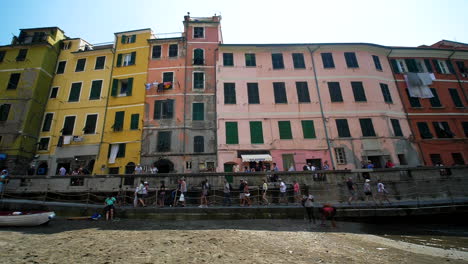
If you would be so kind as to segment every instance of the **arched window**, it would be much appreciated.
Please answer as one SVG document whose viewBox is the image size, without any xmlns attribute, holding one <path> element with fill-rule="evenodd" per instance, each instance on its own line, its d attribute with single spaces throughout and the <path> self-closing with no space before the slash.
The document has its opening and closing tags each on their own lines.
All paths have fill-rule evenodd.
<svg viewBox="0 0 468 264">
<path fill-rule="evenodd" d="M 194 152 L 204 152 L 204 137 L 202 136 L 195 136 L 194 139 Z"/>
<path fill-rule="evenodd" d="M 193 65 L 204 65 L 204 50 L 202 49 L 195 49 L 193 55 Z"/>
</svg>

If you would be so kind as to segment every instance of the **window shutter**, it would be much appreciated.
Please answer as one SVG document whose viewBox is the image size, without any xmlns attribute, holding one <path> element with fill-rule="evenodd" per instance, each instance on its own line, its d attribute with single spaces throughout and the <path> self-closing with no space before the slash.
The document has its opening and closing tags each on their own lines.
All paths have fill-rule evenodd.
<svg viewBox="0 0 468 264">
<path fill-rule="evenodd" d="M 251 104 L 259 104 L 260 102 L 259 96 L 258 83 L 247 83 L 248 95 L 248 103 Z"/>
<path fill-rule="evenodd" d="M 290 121 L 278 121 L 278 125 L 279 129 L 280 139 L 292 139 L 292 133 L 291 128 Z"/>
<path fill-rule="evenodd" d="M 432 59 L 434 66 L 435 64 L 436 72 L 440 74 L 442 73 L 442 71 L 439 65 L 438 60 L 434 59 L 433 61 Z"/>
<path fill-rule="evenodd" d="M 75 119 L 77 118 L 74 116 L 69 116 L 67 117 L 66 117 L 64 122 L 64 126 L 62 130 L 62 135 L 72 135 L 74 131 Z"/>
<path fill-rule="evenodd" d="M 359 119 L 362 132 L 363 137 L 367 137 L 374 136 L 376 135 L 374 129 L 372 122 L 372 119 L 365 118 L 367 119 Z"/>
<path fill-rule="evenodd" d="M 409 93 L 409 91 L 410 90 L 406 89 L 406 93 L 408 97 L 410 104 L 411 107 L 421 107 L 421 102 L 420 104 L 419 98 L 415 97 L 411 97 Z"/>
<path fill-rule="evenodd" d="M 102 84 L 102 80 L 94 80 L 96 81 L 92 81 L 91 93 L 90 94 L 90 99 L 99 99 L 100 97 Z"/>
<path fill-rule="evenodd" d="M 155 101 L 154 104 L 154 112 L 153 119 L 161 119 L 161 113 L 162 101 L 158 100 L 160 101 Z"/>
<path fill-rule="evenodd" d="M 260 121 L 251 121 L 250 124 L 250 128 L 251 144 L 262 144 L 264 143 L 263 134 L 262 122 Z"/>
<path fill-rule="evenodd" d="M 73 83 L 71 87 L 71 89 L 68 102 L 74 102 L 79 101 L 80 94 L 81 90 L 81 83 Z"/>
<path fill-rule="evenodd" d="M 449 70 L 451 74 L 455 74 L 455 70 L 453 66 L 453 65 L 450 60 L 446 60 L 446 63 Z"/>
<path fill-rule="evenodd" d="M 166 101 L 167 109 L 167 117 L 168 119 L 172 119 L 173 118 L 174 110 L 174 100 L 170 99 Z"/>
<path fill-rule="evenodd" d="M 460 97 L 458 93 L 457 89 L 453 88 L 449 88 L 449 92 L 452 99 L 454 103 L 455 107 L 464 107 L 464 106 Z"/>
<path fill-rule="evenodd" d="M 50 131 L 51 124 L 53 119 L 53 115 L 52 113 L 48 113 L 45 115 L 44 122 L 42 130 L 44 132 Z"/>
<path fill-rule="evenodd" d="M 396 60 L 395 59 L 391 59 L 390 61 L 392 68 L 394 72 L 394 73 L 398 74 L 396 73 L 400 73 L 400 71 Z"/>
<path fill-rule="evenodd" d="M 425 122 L 417 122 L 417 126 L 420 133 L 421 138 L 425 139 L 430 138 L 434 137 L 433 136 L 430 131 L 429 128 L 428 124 Z"/>
<path fill-rule="evenodd" d="M 119 80 L 117 79 L 113 79 L 111 94 L 111 96 L 117 96 L 118 88 Z"/>
<path fill-rule="evenodd" d="M 307 82 L 296 82 L 296 87 L 298 99 L 299 103 L 308 103 L 311 101 L 310 98 Z"/>
<path fill-rule="evenodd" d="M 120 111 L 115 113 L 114 130 L 115 131 L 121 131 L 123 129 L 124 117 L 125 113 L 124 111 Z"/>
<path fill-rule="evenodd" d="M 284 82 L 274 82 L 273 85 L 274 91 L 275 103 L 287 103 L 287 96 Z"/>
<path fill-rule="evenodd" d="M 129 42 L 134 43 L 136 42 L 136 35 L 135 34 L 131 36 L 131 41 Z"/>
<path fill-rule="evenodd" d="M 381 83 L 380 84 L 381 90 L 384 100 L 384 102 L 389 103 L 393 103 L 391 95 L 389 90 L 388 85 Z"/>
<path fill-rule="evenodd" d="M 460 73 L 465 73 L 466 71 L 464 63 L 464 61 L 456 61 L 456 64 L 458 69 Z M 0 60 L 1 62 L 1 58 Z"/>
<path fill-rule="evenodd" d="M 313 120 L 303 120 L 301 121 L 303 133 L 304 139 L 307 139 L 316 138 L 315 130 L 314 125 L 314 124 Z"/>
<path fill-rule="evenodd" d="M 363 102 L 367 101 L 365 93 L 362 82 L 351 82 L 352 89 L 355 101 L 358 102 Z"/>
<path fill-rule="evenodd" d="M 131 58 L 130 65 L 135 65 L 136 59 L 136 52 L 132 52 L 131 54 Z"/>
<path fill-rule="evenodd" d="M 440 107 L 442 106 L 436 89 L 434 88 L 430 88 L 434 97 L 430 98 L 430 103 L 432 107 Z"/>
<path fill-rule="evenodd" d="M 200 120 L 204 120 L 204 103 L 193 103 L 192 108 L 192 120 L 196 121 Z"/>
<path fill-rule="evenodd" d="M 122 54 L 118 54 L 117 61 L 116 67 L 117 65 L 117 67 L 121 67 L 122 61 Z"/>
<path fill-rule="evenodd" d="M 199 152 L 204 152 L 204 137 L 202 136 L 195 136 L 194 139 L 194 152 L 201 153 Z"/>
<path fill-rule="evenodd" d="M 9 113 L 11 105 L 9 104 L 2 104 L 0 108 L 0 121 L 6 121 L 8 118 Z"/>
<path fill-rule="evenodd" d="M 130 129 L 138 129 L 139 127 L 139 114 L 132 114 L 131 117 L 131 122 Z"/>
<path fill-rule="evenodd" d="M 135 78 L 131 77 L 133 78 L 128 78 L 127 87 L 127 96 L 131 96 L 132 95 L 133 79 Z"/>
<path fill-rule="evenodd" d="M 121 39 L 121 43 L 124 44 L 126 43 L 127 37 L 126 35 L 122 35 Z"/>
<path fill-rule="evenodd" d="M 117 157 L 125 157 L 126 148 L 126 144 L 124 143 L 120 144 L 119 143 L 119 148 L 118 150 Z"/>
<path fill-rule="evenodd" d="M 413 59 L 405 59 L 405 62 L 407 66 L 409 72 L 418 72 L 418 71 L 415 60 Z"/>
<path fill-rule="evenodd" d="M 96 125 L 97 119 L 97 115 L 88 115 L 86 119 L 86 125 L 85 123 L 84 133 L 87 134 L 94 134 L 95 132 Z"/>
<path fill-rule="evenodd" d="M 237 122 L 227 122 L 225 123 L 226 131 L 226 144 L 239 144 L 238 135 L 238 129 Z"/>
<path fill-rule="evenodd" d="M 433 71 L 433 69 L 431 63 L 429 59 L 424 59 L 424 62 L 427 69 L 427 71 L 432 73 Z"/>
<path fill-rule="evenodd" d="M 348 123 L 346 119 L 337 119 L 335 120 L 338 132 L 339 137 L 351 137 L 349 128 Z"/>
<path fill-rule="evenodd" d="M 227 104 L 236 104 L 236 96 L 235 87 L 235 83 L 224 83 L 224 103 Z"/>
<path fill-rule="evenodd" d="M 328 86 L 331 100 L 333 102 L 343 102 L 343 98 L 341 92 L 341 90 L 339 82 L 328 82 Z"/>
<path fill-rule="evenodd" d="M 398 119 L 391 119 L 391 123 L 394 131 L 394 135 L 397 136 L 403 136 L 403 135 L 400 124 Z"/>
</svg>

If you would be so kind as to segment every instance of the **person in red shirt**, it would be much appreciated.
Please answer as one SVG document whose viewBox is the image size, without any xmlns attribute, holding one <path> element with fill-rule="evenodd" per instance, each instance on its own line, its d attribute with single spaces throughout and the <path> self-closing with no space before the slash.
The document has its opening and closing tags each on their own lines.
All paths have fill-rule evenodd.
<svg viewBox="0 0 468 264">
<path fill-rule="evenodd" d="M 390 160 L 388 160 L 385 165 L 385 168 L 394 168 L 395 166 L 395 164 Z"/>
<path fill-rule="evenodd" d="M 323 227 L 325 224 L 325 220 L 327 219 L 331 221 L 332 227 L 337 228 L 334 218 L 336 214 L 336 208 L 329 204 L 324 204 L 320 211 L 322 215 L 322 219 L 321 224 Z"/>
</svg>

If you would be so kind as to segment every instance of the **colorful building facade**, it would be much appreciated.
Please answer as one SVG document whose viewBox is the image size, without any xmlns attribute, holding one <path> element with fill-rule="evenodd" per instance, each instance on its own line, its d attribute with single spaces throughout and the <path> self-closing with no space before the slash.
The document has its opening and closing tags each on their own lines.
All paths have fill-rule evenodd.
<svg viewBox="0 0 468 264">
<path fill-rule="evenodd" d="M 59 57 L 42 122 L 38 144 L 36 164 L 36 175 L 56 175 L 62 166 L 70 173 L 75 169 L 82 168 L 86 174 L 96 173 L 94 165 L 98 155 L 102 138 L 113 57 L 113 45 L 94 46 L 79 38 L 63 40 Z"/>
<path fill-rule="evenodd" d="M 41 123 L 48 97 L 50 85 L 53 77 L 59 51 L 60 41 L 65 38 L 64 32 L 55 26 L 46 28 L 21 29 L 18 37 L 14 36 L 11 45 L 0 46 L 0 167 L 8 168 L 13 174 L 26 174 L 35 155 Z"/>
</svg>

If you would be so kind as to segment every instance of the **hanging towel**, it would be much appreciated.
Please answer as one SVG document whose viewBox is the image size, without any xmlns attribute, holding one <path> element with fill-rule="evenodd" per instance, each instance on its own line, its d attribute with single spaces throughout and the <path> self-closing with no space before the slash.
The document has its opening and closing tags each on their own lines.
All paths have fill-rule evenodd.
<svg viewBox="0 0 468 264">
<path fill-rule="evenodd" d="M 432 85 L 433 81 L 429 73 L 425 72 L 423 73 L 417 73 L 418 78 L 421 80 L 422 85 L 427 85 L 425 86 Z"/>
<path fill-rule="evenodd" d="M 420 79 L 418 75 L 418 73 L 416 73 L 408 72 L 407 74 L 408 82 L 413 86 L 420 86 L 422 85 L 422 81 Z"/>
<path fill-rule="evenodd" d="M 151 83 L 146 83 L 145 86 L 146 90 L 150 90 L 152 85 Z"/>
<path fill-rule="evenodd" d="M 158 88 L 159 82 L 156 82 L 156 81 L 151 84 L 154 86 L 157 90 Z"/>
<path fill-rule="evenodd" d="M 64 145 L 69 144 L 70 144 L 71 140 L 73 136 L 64 136 L 63 139 L 63 143 Z"/>
<path fill-rule="evenodd" d="M 157 88 L 158 92 L 159 92 L 163 91 L 164 87 L 164 84 L 163 83 L 159 83 Z"/>
<path fill-rule="evenodd" d="M 421 80 L 416 73 L 409 73 L 406 75 L 404 75 L 404 79 L 405 79 L 410 97 L 425 98 L 430 98 L 434 97 L 431 90 L 430 90 L 429 86 L 425 85 L 422 85 L 422 81 Z M 414 83 L 418 83 L 420 85 L 414 85 Z"/>
<path fill-rule="evenodd" d="M 109 158 L 108 163 L 112 164 L 115 163 L 115 160 L 118 153 L 119 147 L 119 145 L 118 144 L 115 144 L 111 145 L 111 152 Z"/>
</svg>

